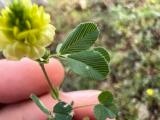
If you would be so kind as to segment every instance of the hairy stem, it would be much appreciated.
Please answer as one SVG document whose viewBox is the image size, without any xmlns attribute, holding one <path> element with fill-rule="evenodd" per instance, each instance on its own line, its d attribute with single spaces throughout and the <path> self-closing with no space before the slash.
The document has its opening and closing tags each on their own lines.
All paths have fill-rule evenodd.
<svg viewBox="0 0 160 120">
<path fill-rule="evenodd" d="M 39 64 L 45 76 L 47 82 L 51 91 L 51 94 L 53 98 L 59 101 L 60 101 L 59 97 L 59 93 L 57 88 L 53 87 L 51 80 L 49 78 L 43 63 L 41 63 Z"/>
</svg>

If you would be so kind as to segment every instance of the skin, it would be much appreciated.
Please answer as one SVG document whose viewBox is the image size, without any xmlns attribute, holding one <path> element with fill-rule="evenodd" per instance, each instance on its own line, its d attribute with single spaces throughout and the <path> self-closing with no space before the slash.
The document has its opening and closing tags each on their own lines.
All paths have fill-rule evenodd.
<svg viewBox="0 0 160 120">
<path fill-rule="evenodd" d="M 51 110 L 56 101 L 52 99 L 48 92 L 49 92 L 48 86 L 44 76 L 41 69 L 38 64 L 38 63 L 26 58 L 25 58 L 20 61 L 16 61 L 0 60 L 0 94 L 0 120 L 46 120 L 47 116 L 29 99 L 30 94 L 33 93 L 39 96 L 46 106 Z M 84 117 L 89 116 L 91 120 L 95 120 L 93 116 L 93 105 L 98 103 L 97 97 L 99 93 L 99 91 L 93 90 L 85 90 L 81 91 L 77 91 L 65 93 L 66 92 L 61 92 L 60 94 L 60 98 L 66 102 L 71 103 L 69 102 L 74 101 L 74 114 L 75 112 L 74 120 L 82 120 Z M 60 86 L 60 85 L 63 81 L 64 75 L 64 71 L 63 67 L 59 61 L 55 59 L 51 59 L 49 63 L 49 64 L 44 65 L 50 78 L 51 79 L 54 86 Z M 112 119 L 108 119 L 106 120 L 110 120 Z"/>
</svg>

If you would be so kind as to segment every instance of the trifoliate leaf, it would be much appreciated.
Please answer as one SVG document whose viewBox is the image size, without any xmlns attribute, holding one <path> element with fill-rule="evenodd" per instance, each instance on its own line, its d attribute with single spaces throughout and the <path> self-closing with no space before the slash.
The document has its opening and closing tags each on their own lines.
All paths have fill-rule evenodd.
<svg viewBox="0 0 160 120">
<path fill-rule="evenodd" d="M 72 71 L 82 76 L 83 77 L 90 79 L 99 80 L 104 80 L 106 77 L 109 71 L 108 63 L 105 59 L 99 52 L 92 50 L 86 50 L 88 51 L 84 51 L 76 53 L 75 53 L 68 55 L 66 60 L 67 60 L 69 66 Z"/>
<path fill-rule="evenodd" d="M 99 31 L 97 27 L 94 23 L 89 22 L 87 23 L 83 23 L 79 25 L 71 32 L 69 34 L 65 41 L 61 47 L 59 51 L 61 55 L 66 54 L 68 54 L 76 52 L 80 52 L 80 51 L 89 49 L 94 43 L 97 39 L 99 34 Z"/>
<path fill-rule="evenodd" d="M 71 105 L 61 101 L 62 102 L 59 102 L 54 106 L 53 111 L 55 115 L 55 116 L 54 120 L 72 120 L 73 114 L 73 109 Z"/>
</svg>

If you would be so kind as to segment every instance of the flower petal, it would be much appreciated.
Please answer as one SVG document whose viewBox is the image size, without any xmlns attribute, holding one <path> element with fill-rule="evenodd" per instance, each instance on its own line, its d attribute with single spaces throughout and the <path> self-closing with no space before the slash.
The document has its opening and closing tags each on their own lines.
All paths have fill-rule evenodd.
<svg viewBox="0 0 160 120">
<path fill-rule="evenodd" d="M 5 47 L 6 49 L 6 47 L 10 42 L 1 31 L 0 34 L 0 51 L 2 51 Z"/>
<path fill-rule="evenodd" d="M 49 24 L 46 28 L 46 29 L 42 34 L 42 35 L 39 40 L 40 41 L 36 43 L 38 43 L 38 45 L 45 46 L 45 47 L 51 44 L 53 41 L 55 34 L 55 29 L 56 29 L 53 25 Z"/>
<path fill-rule="evenodd" d="M 41 58 L 45 53 L 45 49 L 46 48 L 37 46 L 33 46 L 32 45 L 31 50 L 28 55 L 29 58 L 36 59 Z"/>
</svg>

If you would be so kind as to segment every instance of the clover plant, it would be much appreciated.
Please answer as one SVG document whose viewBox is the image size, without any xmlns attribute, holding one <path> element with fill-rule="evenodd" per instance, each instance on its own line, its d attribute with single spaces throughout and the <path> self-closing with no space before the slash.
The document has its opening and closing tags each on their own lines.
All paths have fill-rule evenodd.
<svg viewBox="0 0 160 120">
<path fill-rule="evenodd" d="M 31 98 L 40 109 L 48 116 L 48 120 L 72 120 L 74 115 L 74 106 L 73 108 L 74 101 L 71 103 L 67 103 L 60 98 L 59 93 L 59 88 L 53 86 L 49 77 L 45 69 L 44 64 L 48 63 L 50 58 L 55 57 L 63 62 L 67 63 L 67 66 L 75 73 L 85 78 L 95 80 L 104 80 L 109 72 L 109 66 L 110 58 L 108 53 L 105 48 L 101 47 L 93 47 L 93 45 L 97 39 L 100 32 L 96 24 L 92 22 L 81 23 L 71 31 L 65 39 L 63 43 L 59 44 L 55 53 L 46 48 L 51 44 L 55 34 L 55 27 L 49 22 L 51 22 L 49 14 L 45 13 L 43 7 L 32 3 L 30 0 L 13 0 L 10 4 L 1 11 L 0 20 L 0 49 L 3 54 L 7 59 L 12 60 L 19 60 L 24 57 L 27 57 L 33 60 L 38 62 L 44 74 L 49 87 L 51 92 L 50 91 L 52 98 L 58 101 L 51 111 L 46 108 L 36 95 L 32 94 Z M 117 109 L 114 102 L 112 94 L 108 91 L 104 91 L 98 96 L 99 104 L 95 104 L 94 111 L 96 120 L 104 120 L 107 118 L 115 118 L 117 114 Z M 80 107 L 85 107 L 84 105 Z"/>
</svg>

